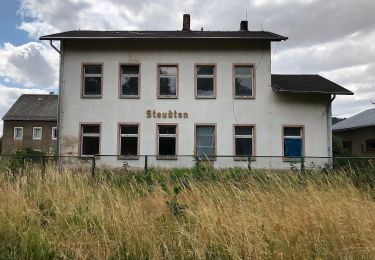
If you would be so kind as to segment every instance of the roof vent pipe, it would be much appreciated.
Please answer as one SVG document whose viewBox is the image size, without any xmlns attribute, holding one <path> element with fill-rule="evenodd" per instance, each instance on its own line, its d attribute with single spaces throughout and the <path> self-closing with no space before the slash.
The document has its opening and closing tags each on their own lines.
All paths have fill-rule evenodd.
<svg viewBox="0 0 375 260">
<path fill-rule="evenodd" d="M 183 17 L 183 26 L 182 30 L 185 31 L 190 31 L 190 14 L 184 14 Z"/>
<path fill-rule="evenodd" d="M 248 21 L 241 21 L 240 26 L 240 30 L 243 31 L 248 31 Z"/>
</svg>

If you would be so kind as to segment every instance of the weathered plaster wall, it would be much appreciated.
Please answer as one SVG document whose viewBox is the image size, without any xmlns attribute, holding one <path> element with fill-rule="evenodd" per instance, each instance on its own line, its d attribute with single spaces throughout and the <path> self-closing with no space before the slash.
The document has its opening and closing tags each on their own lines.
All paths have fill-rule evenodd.
<svg viewBox="0 0 375 260">
<path fill-rule="evenodd" d="M 305 125 L 305 156 L 327 156 L 327 107 L 330 97 L 326 95 L 305 95 L 277 94 L 271 90 L 271 67 L 269 43 L 246 44 L 234 41 L 223 41 L 214 45 L 209 41 L 196 44 L 187 40 L 183 43 L 167 42 L 129 43 L 102 41 L 95 42 L 68 42 L 64 44 L 62 103 L 61 154 L 78 155 L 79 123 L 88 122 L 100 122 L 102 127 L 101 138 L 101 154 L 117 154 L 117 123 L 122 122 L 140 122 L 140 154 L 156 154 L 156 123 L 178 123 L 179 138 L 178 143 L 178 154 L 191 155 L 194 149 L 194 123 L 211 123 L 217 125 L 217 155 L 233 155 L 233 124 L 256 124 L 256 155 L 282 156 L 282 125 Z M 232 88 L 232 63 L 256 63 L 256 98 L 243 100 L 233 99 Z M 194 63 L 215 63 L 217 71 L 217 92 L 216 99 L 194 99 Z M 81 63 L 98 62 L 103 63 L 103 97 L 99 99 L 80 99 L 81 77 Z M 119 63 L 141 63 L 141 92 L 140 99 L 118 99 L 119 75 Z M 179 99 L 157 99 L 157 63 L 179 63 Z M 146 111 L 150 109 L 160 111 L 176 110 L 189 113 L 189 119 L 168 119 L 146 118 Z M 130 162 L 135 165 L 143 162 Z M 199 48 L 206 45 L 205 49 Z"/>
</svg>

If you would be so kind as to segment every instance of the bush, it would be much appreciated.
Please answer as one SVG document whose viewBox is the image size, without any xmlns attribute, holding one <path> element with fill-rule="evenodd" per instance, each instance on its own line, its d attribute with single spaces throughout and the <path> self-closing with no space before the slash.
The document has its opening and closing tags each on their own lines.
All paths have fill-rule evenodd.
<svg viewBox="0 0 375 260">
<path fill-rule="evenodd" d="M 25 168 L 28 163 L 41 163 L 45 154 L 41 152 L 32 150 L 33 149 L 27 148 L 22 148 L 24 149 L 19 149 L 12 152 L 9 159 L 8 166 L 9 170 L 13 173 L 21 171 Z"/>
</svg>

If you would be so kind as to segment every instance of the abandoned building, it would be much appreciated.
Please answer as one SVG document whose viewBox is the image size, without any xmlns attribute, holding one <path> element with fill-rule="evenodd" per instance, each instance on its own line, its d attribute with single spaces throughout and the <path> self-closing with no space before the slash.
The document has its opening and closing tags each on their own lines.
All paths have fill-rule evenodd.
<svg viewBox="0 0 375 260">
<path fill-rule="evenodd" d="M 344 120 L 338 123 L 333 126 L 333 134 L 339 138 L 342 143 L 344 149 L 348 152 L 353 156 L 370 157 L 375 157 L 375 108 L 373 108 L 362 112 Z"/>
<path fill-rule="evenodd" d="M 62 155 L 89 156 L 95 154 L 102 155 L 100 163 L 121 166 L 125 160 L 132 167 L 143 166 L 142 155 L 156 155 L 149 159 L 152 165 L 169 167 L 180 166 L 191 166 L 191 161 L 181 156 L 193 154 L 212 159 L 216 167 L 231 167 L 244 165 L 242 159 L 252 156 L 253 166 L 266 167 L 282 167 L 286 157 L 315 156 L 331 156 L 331 105 L 334 95 L 350 95 L 354 93 L 318 75 L 271 75 L 271 42 L 286 41 L 287 37 L 266 31 L 249 31 L 247 21 L 242 21 L 238 31 L 194 31 L 190 29 L 190 15 L 184 15 L 182 31 L 69 31 L 40 37 L 40 40 L 48 40 L 53 48 L 60 54 L 59 112 L 58 121 L 59 130 L 58 153 Z M 276 164 L 256 156 L 281 156 Z M 60 42 L 59 48 L 54 45 L 55 40 Z M 113 157 L 103 155 L 117 155 Z"/>
<path fill-rule="evenodd" d="M 14 150 L 22 148 L 29 148 L 33 150 L 51 154 L 56 152 L 57 132 L 57 110 L 58 100 L 57 95 L 22 94 L 18 99 L 4 116 L 3 119 L 4 123 L 3 127 L 2 154 L 10 154 Z"/>
</svg>

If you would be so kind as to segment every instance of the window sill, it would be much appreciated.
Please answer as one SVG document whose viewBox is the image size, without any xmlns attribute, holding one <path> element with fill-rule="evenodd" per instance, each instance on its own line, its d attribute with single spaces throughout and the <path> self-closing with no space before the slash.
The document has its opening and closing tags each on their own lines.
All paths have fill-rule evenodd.
<svg viewBox="0 0 375 260">
<path fill-rule="evenodd" d="M 140 98 L 139 94 L 138 96 L 129 96 L 131 95 L 127 96 L 125 95 L 121 95 L 120 94 L 119 99 L 140 99 Z"/>
<path fill-rule="evenodd" d="M 195 96 L 195 99 L 216 99 L 216 96 Z"/>
<path fill-rule="evenodd" d="M 121 156 L 121 155 L 116 158 L 119 160 L 139 160 L 139 156 L 138 155 L 136 156 Z"/>
<path fill-rule="evenodd" d="M 248 161 L 248 157 L 246 156 L 240 156 L 242 157 L 235 156 L 234 159 L 234 161 Z M 251 159 L 251 161 L 256 161 L 256 158 L 252 156 Z"/>
<path fill-rule="evenodd" d="M 159 96 L 156 98 L 161 99 L 178 99 L 178 96 Z"/>
<path fill-rule="evenodd" d="M 161 156 L 159 155 L 155 158 L 158 160 L 176 160 L 178 159 L 176 155 L 172 156 Z"/>
<path fill-rule="evenodd" d="M 234 96 L 234 99 L 255 99 L 255 96 Z"/>
<path fill-rule="evenodd" d="M 102 95 L 82 95 L 81 98 L 84 99 L 101 99 L 102 97 Z"/>
</svg>

